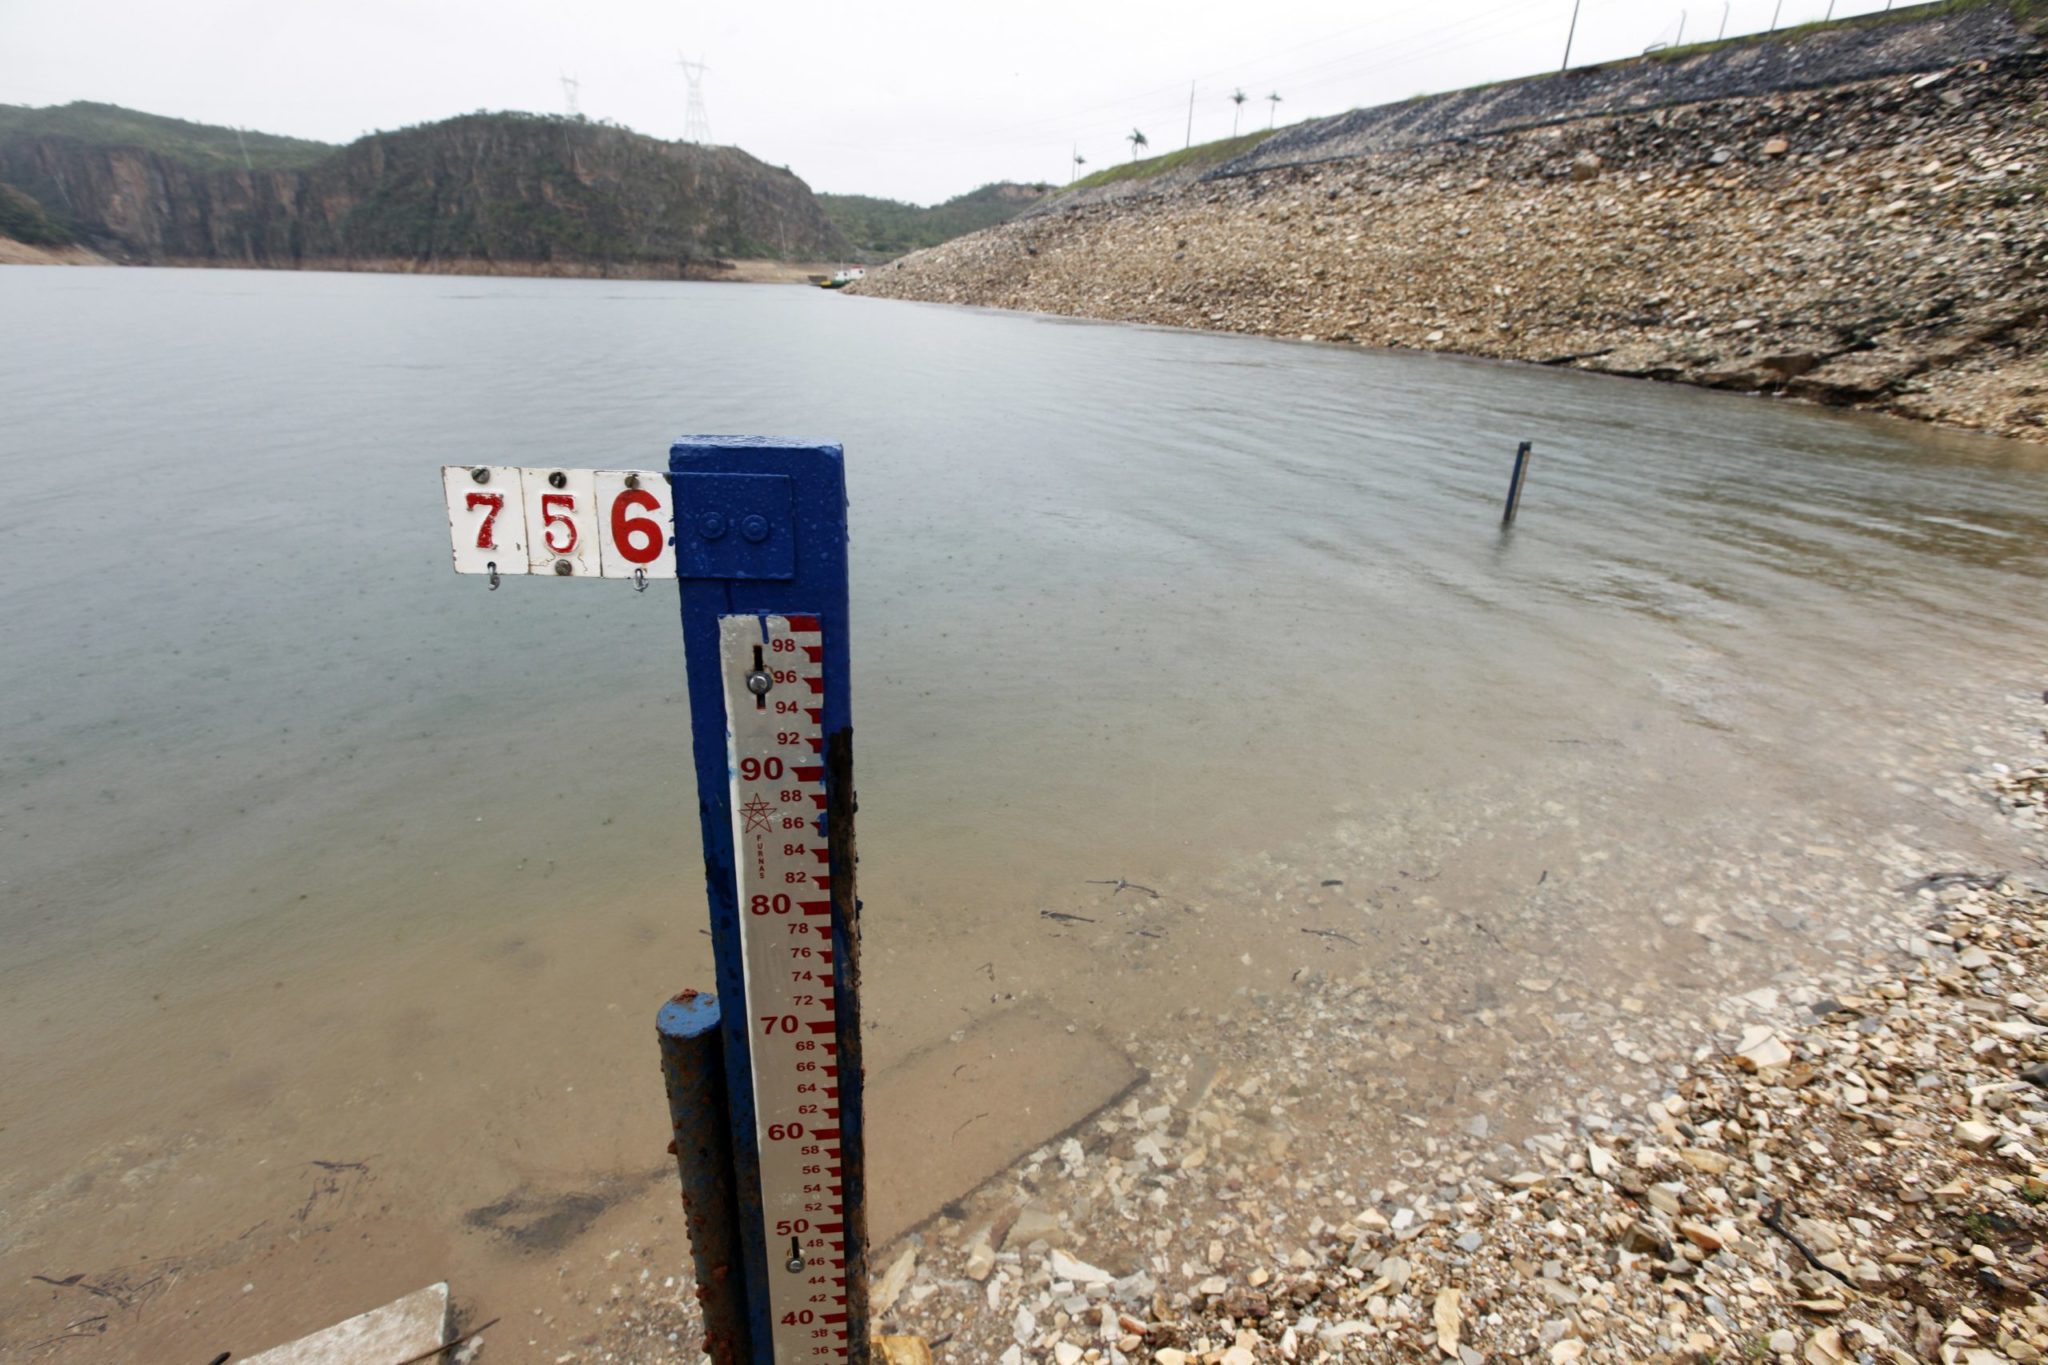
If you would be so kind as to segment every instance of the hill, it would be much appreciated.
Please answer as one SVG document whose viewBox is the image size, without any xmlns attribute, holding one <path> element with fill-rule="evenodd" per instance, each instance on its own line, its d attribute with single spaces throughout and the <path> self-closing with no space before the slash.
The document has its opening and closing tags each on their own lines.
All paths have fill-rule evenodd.
<svg viewBox="0 0 2048 1365">
<path fill-rule="evenodd" d="M 80 101 L 61 106 L 35 107 L 0 104 L 0 141 L 16 137 L 65 137 L 93 146 L 134 148 L 199 168 L 297 168 L 311 165 L 337 149 L 329 143 L 191 122 L 100 103 Z"/>
<path fill-rule="evenodd" d="M 1008 221 L 1038 203 L 1053 190 L 1047 184 L 991 183 L 938 205 L 923 207 L 901 201 L 854 194 L 819 194 L 824 210 L 866 260 L 885 260 Z"/>
<path fill-rule="evenodd" d="M 4 183 L 0 183 L 0 236 L 32 246 L 53 247 L 68 245 L 71 240 L 70 234 L 51 222 L 36 200 Z"/>
<path fill-rule="evenodd" d="M 478 113 L 362 138 L 342 147 L 193 124 L 103 105 L 8 110 L 0 124 L 0 179 L 35 201 L 56 229 L 118 261 L 293 267 L 340 264 L 379 268 L 678 276 L 716 274 L 725 258 L 829 259 L 845 257 L 850 246 L 801 179 L 734 148 L 667 142 L 590 120 L 518 113 Z M 245 141 L 252 166 L 240 162 Z"/>
</svg>

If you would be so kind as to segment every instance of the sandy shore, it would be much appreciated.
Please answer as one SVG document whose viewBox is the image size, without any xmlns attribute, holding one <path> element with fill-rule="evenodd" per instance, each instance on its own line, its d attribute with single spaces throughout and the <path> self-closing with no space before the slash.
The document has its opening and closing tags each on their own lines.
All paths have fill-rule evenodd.
<svg viewBox="0 0 2048 1365">
<path fill-rule="evenodd" d="M 397 258 L 333 259 L 308 260 L 295 265 L 204 259 L 175 259 L 158 262 L 118 262 L 81 247 L 40 248 L 0 237 L 0 264 L 87 265 L 145 264 L 181 268 L 244 269 L 294 269 L 314 271 L 548 278 L 704 280 L 750 283 L 807 284 L 840 268 L 838 264 L 789 262 L 767 259 L 709 260 L 666 265 L 499 261 L 471 258 L 454 258 L 426 262 Z"/>
<path fill-rule="evenodd" d="M 105 265 L 113 263 L 98 254 L 84 248 L 73 246 L 52 248 L 30 245 L 0 235 L 0 265 L 15 264 L 44 265 Z"/>
</svg>

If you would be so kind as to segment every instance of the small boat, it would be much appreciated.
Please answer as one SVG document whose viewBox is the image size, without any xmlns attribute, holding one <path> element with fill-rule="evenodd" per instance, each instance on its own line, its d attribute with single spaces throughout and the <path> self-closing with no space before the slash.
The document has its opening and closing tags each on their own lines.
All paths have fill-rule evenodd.
<svg viewBox="0 0 2048 1365">
<path fill-rule="evenodd" d="M 865 277 L 865 269 L 860 267 L 852 267 L 838 271 L 822 282 L 820 287 L 828 289 L 838 289 Z"/>
</svg>

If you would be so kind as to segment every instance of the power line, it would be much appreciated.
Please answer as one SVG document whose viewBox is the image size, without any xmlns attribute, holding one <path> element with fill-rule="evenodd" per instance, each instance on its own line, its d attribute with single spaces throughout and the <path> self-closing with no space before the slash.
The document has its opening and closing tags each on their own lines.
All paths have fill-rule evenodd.
<svg viewBox="0 0 2048 1365">
<path fill-rule="evenodd" d="M 699 144 L 710 144 L 711 130 L 703 94 L 703 79 L 708 68 L 702 60 L 693 62 L 679 52 L 678 65 L 683 69 L 688 87 L 684 135 L 684 141 Z"/>
</svg>

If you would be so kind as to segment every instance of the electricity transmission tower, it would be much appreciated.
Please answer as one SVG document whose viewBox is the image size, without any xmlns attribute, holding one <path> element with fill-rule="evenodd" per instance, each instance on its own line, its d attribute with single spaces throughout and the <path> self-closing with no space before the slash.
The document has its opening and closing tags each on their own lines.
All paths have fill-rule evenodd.
<svg viewBox="0 0 2048 1365">
<path fill-rule="evenodd" d="M 580 117 L 578 94 L 580 82 L 574 75 L 563 74 L 559 77 L 562 86 L 567 116 L 572 119 Z"/>
<path fill-rule="evenodd" d="M 703 93 L 703 81 L 707 66 L 700 60 L 693 62 L 679 53 L 678 65 L 683 69 L 688 85 L 688 96 L 684 135 L 684 141 L 707 145 L 711 138 L 711 131 Z"/>
</svg>

